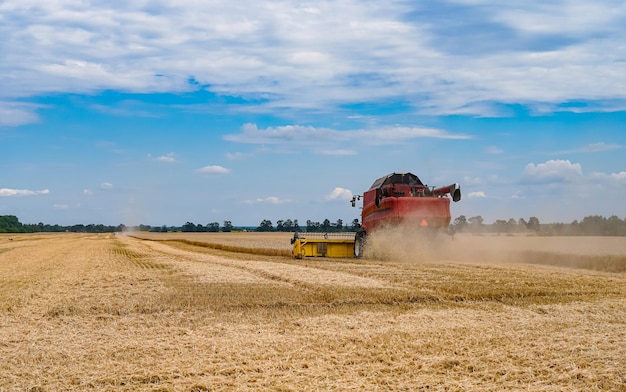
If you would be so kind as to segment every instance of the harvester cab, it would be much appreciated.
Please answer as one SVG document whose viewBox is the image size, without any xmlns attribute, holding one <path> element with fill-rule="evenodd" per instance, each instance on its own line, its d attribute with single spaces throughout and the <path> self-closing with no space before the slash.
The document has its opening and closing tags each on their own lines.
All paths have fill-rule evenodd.
<svg viewBox="0 0 626 392">
<path fill-rule="evenodd" d="M 411 173 L 392 173 L 376 180 L 369 189 L 362 195 L 354 196 L 351 201 L 351 206 L 356 207 L 357 201 L 363 200 L 361 215 L 361 228 L 348 239 L 344 235 L 341 241 L 329 241 L 328 235 L 324 238 L 315 238 L 309 234 L 308 239 L 301 240 L 303 233 L 296 233 L 292 241 L 294 248 L 293 253 L 295 257 L 315 256 L 320 255 L 331 257 L 343 257 L 352 250 L 353 257 L 362 257 L 367 236 L 374 230 L 405 224 L 430 230 L 440 230 L 447 229 L 451 221 L 450 206 L 450 200 L 457 202 L 461 200 L 461 191 L 458 183 L 440 187 L 427 186 L 415 175 Z M 327 251 L 330 246 L 332 251 Z"/>
</svg>

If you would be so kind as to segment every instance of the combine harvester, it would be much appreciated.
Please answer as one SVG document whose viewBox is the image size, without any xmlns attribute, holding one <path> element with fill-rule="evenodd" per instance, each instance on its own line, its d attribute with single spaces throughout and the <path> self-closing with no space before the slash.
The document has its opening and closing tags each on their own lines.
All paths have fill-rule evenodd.
<svg viewBox="0 0 626 392">
<path fill-rule="evenodd" d="M 393 173 L 376 180 L 369 189 L 362 195 L 354 196 L 351 202 L 354 208 L 357 201 L 363 200 L 360 231 L 353 233 L 295 233 L 291 241 L 293 246 L 293 254 L 295 258 L 312 257 L 362 257 L 366 241 L 367 235 L 378 229 L 404 224 L 422 228 L 426 230 L 447 230 L 451 220 L 450 207 L 450 197 L 455 203 L 461 199 L 460 185 L 456 183 L 451 185 L 436 188 L 425 185 L 417 176 L 411 173 L 398 174 Z"/>
</svg>

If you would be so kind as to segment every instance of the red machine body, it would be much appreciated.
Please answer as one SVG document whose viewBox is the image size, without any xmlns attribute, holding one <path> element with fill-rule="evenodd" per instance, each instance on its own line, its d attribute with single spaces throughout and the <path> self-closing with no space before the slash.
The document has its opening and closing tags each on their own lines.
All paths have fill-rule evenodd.
<svg viewBox="0 0 626 392">
<path fill-rule="evenodd" d="M 457 201 L 461 199 L 460 185 L 454 184 L 438 188 L 426 186 L 416 175 L 409 173 L 393 173 L 375 180 L 370 189 L 363 194 L 362 223 L 362 229 L 368 233 L 382 226 L 393 226 L 403 223 L 424 227 L 439 228 L 447 228 L 451 220 L 450 207 L 450 200 Z"/>
</svg>

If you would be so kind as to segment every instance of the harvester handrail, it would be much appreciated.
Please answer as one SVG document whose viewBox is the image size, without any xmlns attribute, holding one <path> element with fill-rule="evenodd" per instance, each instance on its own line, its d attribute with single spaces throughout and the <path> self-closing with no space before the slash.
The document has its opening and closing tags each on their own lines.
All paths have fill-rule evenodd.
<svg viewBox="0 0 626 392">
<path fill-rule="evenodd" d="M 307 239 L 333 239 L 337 240 L 346 239 L 346 240 L 355 238 L 355 232 L 297 232 L 294 234 L 294 238 Z"/>
</svg>

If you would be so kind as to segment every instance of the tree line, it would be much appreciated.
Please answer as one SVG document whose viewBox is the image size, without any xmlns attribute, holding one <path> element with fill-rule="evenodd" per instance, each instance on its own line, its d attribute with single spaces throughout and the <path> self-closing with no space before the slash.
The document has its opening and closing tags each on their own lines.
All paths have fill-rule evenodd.
<svg viewBox="0 0 626 392">
<path fill-rule="evenodd" d="M 35 224 L 22 224 L 17 217 L 13 215 L 4 215 L 0 217 L 0 233 L 25 233 L 48 232 L 77 232 L 100 233 L 106 233 L 123 231 L 126 227 L 124 225 L 110 226 L 99 224 L 90 224 L 86 225 L 80 224 L 65 226 L 57 224 L 53 225 L 41 223 Z"/>
<path fill-rule="evenodd" d="M 586 216 L 581 221 L 575 220 L 570 223 L 554 223 L 542 224 L 537 217 L 531 217 L 527 220 L 520 218 L 516 220 L 512 218 L 508 220 L 497 220 L 490 224 L 485 224 L 484 219 L 480 216 L 476 216 L 468 218 L 462 215 L 453 220 L 452 225 L 457 232 L 465 232 L 478 233 L 482 232 L 499 233 L 533 233 L 544 236 L 626 236 L 626 219 L 621 219 L 617 216 L 613 215 L 608 218 L 598 215 Z"/>
<path fill-rule="evenodd" d="M 337 219 L 334 223 L 326 219 L 321 222 L 309 220 L 302 227 L 296 219 L 277 220 L 275 225 L 268 219 L 263 219 L 257 227 L 234 227 L 231 221 L 225 220 L 221 226 L 218 222 L 210 222 L 205 225 L 187 222 L 181 226 L 151 226 L 147 225 L 129 226 L 122 225 L 110 226 L 99 224 L 79 224 L 67 226 L 40 223 L 36 224 L 22 224 L 15 215 L 0 215 L 0 233 L 68 232 L 101 233 L 119 232 L 130 230 L 137 231 L 170 232 L 180 231 L 185 232 L 225 232 L 247 230 L 262 232 L 294 232 L 298 231 L 317 232 L 357 231 L 360 227 L 359 219 L 355 219 L 349 224 L 344 224 L 343 219 Z M 501 233 L 505 234 L 524 233 L 532 233 L 545 236 L 626 236 L 626 219 L 622 219 L 614 215 L 607 218 L 599 215 L 587 216 L 580 221 L 576 220 L 570 223 L 554 223 L 542 224 L 537 217 L 502 220 L 497 220 L 490 224 L 486 224 L 481 216 L 468 217 L 461 215 L 453 220 L 451 225 L 457 232 L 480 233 Z"/>
<path fill-rule="evenodd" d="M 314 232 L 331 232 L 354 231 L 358 230 L 360 226 L 358 219 L 354 219 L 350 225 L 344 225 L 343 220 L 338 218 L 335 222 L 331 222 L 328 218 L 321 222 L 309 220 L 306 221 L 306 225 L 303 227 L 300 226 L 297 219 L 292 220 L 290 219 L 276 221 L 276 226 L 275 228 L 270 220 L 264 219 L 256 229 L 256 231 L 263 232 L 269 232 L 273 231 L 282 232 L 297 232 L 301 231 Z"/>
</svg>

